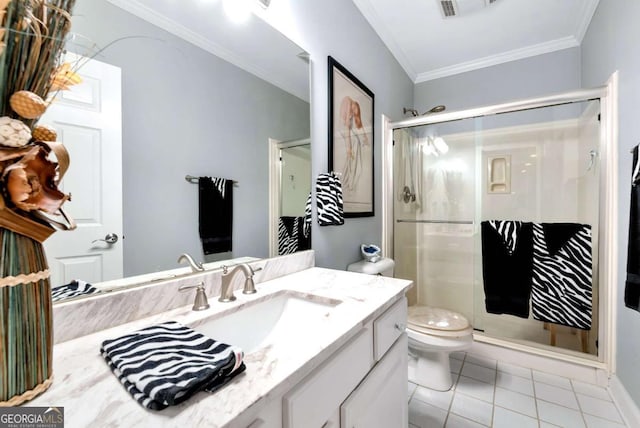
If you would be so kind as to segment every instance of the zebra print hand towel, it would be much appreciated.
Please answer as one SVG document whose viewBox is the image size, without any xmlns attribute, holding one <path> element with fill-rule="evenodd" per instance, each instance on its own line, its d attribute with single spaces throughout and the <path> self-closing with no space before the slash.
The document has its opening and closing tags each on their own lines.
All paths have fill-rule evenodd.
<svg viewBox="0 0 640 428">
<path fill-rule="evenodd" d="M 67 284 L 52 288 L 51 292 L 52 294 L 52 301 L 55 302 L 72 298 L 84 295 L 88 295 L 98 293 L 101 291 L 85 281 L 79 280 L 74 280 Z"/>
<path fill-rule="evenodd" d="M 316 183 L 316 201 L 318 213 L 318 222 L 320 226 L 336 225 L 340 225 L 344 224 L 343 200 L 341 183 L 339 177 L 334 173 L 322 173 L 318 175 Z"/>
<path fill-rule="evenodd" d="M 146 408 L 160 410 L 172 405 L 177 405 L 201 390 L 212 392 L 221 387 L 238 374 L 244 371 L 243 352 L 238 348 L 208 338 L 186 326 L 172 321 L 142 329 L 133 333 L 115 339 L 103 341 L 101 348 L 101 354 L 114 374 L 136 401 Z"/>
<path fill-rule="evenodd" d="M 525 223 L 518 221 L 505 221 L 494 220 L 481 222 L 482 260 L 486 312 L 496 314 L 508 314 L 528 319 L 529 313 L 529 303 L 531 291 L 532 261 L 532 232 L 531 223 Z"/>
<path fill-rule="evenodd" d="M 591 329 L 592 299 L 592 256 L 591 229 L 589 225 L 570 223 L 533 223 L 533 261 L 532 310 L 534 319 L 586 330 Z"/>
</svg>

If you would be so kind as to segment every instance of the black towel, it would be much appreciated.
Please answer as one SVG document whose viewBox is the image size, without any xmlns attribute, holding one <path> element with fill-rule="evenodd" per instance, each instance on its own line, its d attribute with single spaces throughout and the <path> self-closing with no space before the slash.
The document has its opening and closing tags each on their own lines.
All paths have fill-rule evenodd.
<svg viewBox="0 0 640 428">
<path fill-rule="evenodd" d="M 100 351 L 110 369 L 131 395 L 144 407 L 155 410 L 161 410 L 171 405 L 177 405 L 200 391 L 214 392 L 244 370 L 243 352 L 238 348 L 214 340 L 176 322 L 166 322 L 155 326 L 148 327 L 121 337 L 103 342 Z"/>
<path fill-rule="evenodd" d="M 232 251 L 233 200 L 233 181 L 224 179 L 207 177 L 199 177 L 199 231 L 204 253 L 205 255 Z"/>
<path fill-rule="evenodd" d="M 577 223 L 533 223 L 533 249 L 532 310 L 534 319 L 586 330 L 591 329 L 592 307 L 592 259 L 591 226 Z"/>
<path fill-rule="evenodd" d="M 533 268 L 532 224 L 516 221 L 482 221 L 481 226 L 483 275 L 485 296 L 485 306 L 488 313 L 513 315 L 525 318 L 529 317 L 529 303 Z"/>
<path fill-rule="evenodd" d="M 628 243 L 627 274 L 625 285 L 624 301 L 626 306 L 640 312 L 640 181 L 640 166 L 639 149 L 637 145 L 633 150 L 633 160 L 630 207 Z"/>
</svg>

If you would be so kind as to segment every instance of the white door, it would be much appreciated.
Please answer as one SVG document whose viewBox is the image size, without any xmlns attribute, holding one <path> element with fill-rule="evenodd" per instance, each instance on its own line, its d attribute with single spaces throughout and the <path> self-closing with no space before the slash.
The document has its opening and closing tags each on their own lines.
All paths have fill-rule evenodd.
<svg viewBox="0 0 640 428">
<path fill-rule="evenodd" d="M 71 160 L 69 168 L 60 186 L 63 191 L 73 196 L 63 207 L 76 221 L 78 225 L 76 230 L 68 232 L 55 232 L 44 244 L 51 273 L 52 286 L 65 284 L 76 278 L 94 283 L 123 277 L 122 228 L 122 160 L 121 75 L 120 68 L 93 60 L 82 59 L 83 64 L 78 72 L 84 81 L 68 90 L 61 92 L 38 123 L 52 125 L 58 132 L 58 141 L 62 141 L 69 152 Z M 115 244 L 97 240 L 105 238 L 110 233 L 117 237 Z M 69 60 L 74 64 L 78 56 Z"/>
</svg>

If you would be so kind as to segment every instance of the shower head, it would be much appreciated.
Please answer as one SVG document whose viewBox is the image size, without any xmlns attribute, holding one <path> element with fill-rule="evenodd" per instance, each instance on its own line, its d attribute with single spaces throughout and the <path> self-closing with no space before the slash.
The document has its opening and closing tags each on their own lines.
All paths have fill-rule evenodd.
<svg viewBox="0 0 640 428">
<path fill-rule="evenodd" d="M 422 114 L 425 115 L 435 113 L 439 113 L 445 110 L 446 108 L 446 106 L 442 105 L 437 105 L 426 112 Z"/>
<path fill-rule="evenodd" d="M 408 108 L 404 107 L 406 108 L 403 108 L 403 114 L 412 113 L 410 114 L 414 117 L 416 117 L 419 115 L 417 110 L 416 109 Z"/>
<path fill-rule="evenodd" d="M 446 106 L 442 105 L 438 105 L 423 113 L 422 115 L 425 115 L 435 113 L 439 113 L 445 110 Z M 406 108 L 403 108 L 403 114 L 406 114 L 405 115 L 409 113 L 414 117 L 416 117 L 420 116 L 420 115 L 416 109 L 408 108 L 404 107 Z"/>
</svg>

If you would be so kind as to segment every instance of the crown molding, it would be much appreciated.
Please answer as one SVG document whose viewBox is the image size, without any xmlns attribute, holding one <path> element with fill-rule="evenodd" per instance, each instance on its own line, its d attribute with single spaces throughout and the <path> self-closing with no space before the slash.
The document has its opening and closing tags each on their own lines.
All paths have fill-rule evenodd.
<svg viewBox="0 0 640 428">
<path fill-rule="evenodd" d="M 370 1 L 364 0 L 353 0 L 353 2 L 368 22 L 375 34 L 379 37 L 407 74 L 411 81 L 415 81 L 417 74 L 403 50 L 393 36 L 393 34 L 384 23 Z"/>
<path fill-rule="evenodd" d="M 252 74 L 305 101 L 309 101 L 309 93 L 301 93 L 288 85 L 280 78 L 249 62 L 227 49 L 171 19 L 142 4 L 136 0 L 106 0 L 107 2 L 136 16 L 214 55 Z"/>
<path fill-rule="evenodd" d="M 420 83 L 467 72 L 483 68 L 501 64 L 530 57 L 579 46 L 580 44 L 573 35 L 563 38 L 501 53 L 474 60 L 436 69 L 426 72 L 418 74 L 413 83 Z"/>
<path fill-rule="evenodd" d="M 586 33 L 597 8 L 600 0 L 585 0 L 581 15 L 576 29 L 574 33 L 577 41 L 581 43 Z"/>
</svg>

